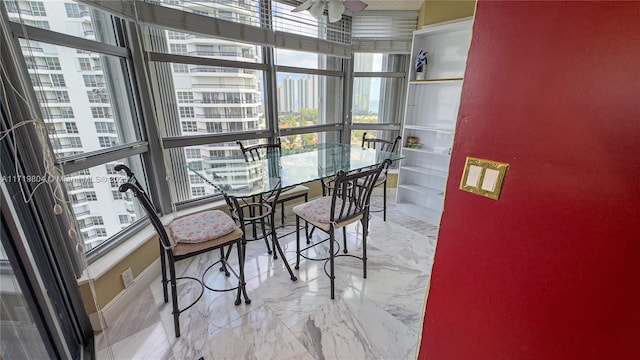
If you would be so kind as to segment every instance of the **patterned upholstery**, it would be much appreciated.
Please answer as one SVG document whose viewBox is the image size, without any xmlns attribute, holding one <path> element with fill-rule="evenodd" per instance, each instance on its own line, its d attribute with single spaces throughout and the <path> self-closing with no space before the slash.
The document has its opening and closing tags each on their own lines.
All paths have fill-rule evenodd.
<svg viewBox="0 0 640 360">
<path fill-rule="evenodd" d="M 169 227 L 171 235 L 175 242 L 180 243 L 198 243 L 214 239 L 230 233 L 236 229 L 236 225 L 232 218 L 220 210 L 211 210 L 187 216 L 174 220 Z"/>
<path fill-rule="evenodd" d="M 328 231 L 330 227 L 331 204 L 332 196 L 324 196 L 308 202 L 298 205 L 293 208 L 294 213 L 319 228 Z M 336 198 L 335 211 L 336 216 L 340 213 L 340 209 L 342 206 L 342 201 L 340 198 Z M 337 223 L 339 224 L 335 224 L 334 228 L 339 228 L 347 224 Z M 357 221 L 361 216 L 355 218 Z M 349 223 L 354 221 L 352 219 Z"/>
</svg>

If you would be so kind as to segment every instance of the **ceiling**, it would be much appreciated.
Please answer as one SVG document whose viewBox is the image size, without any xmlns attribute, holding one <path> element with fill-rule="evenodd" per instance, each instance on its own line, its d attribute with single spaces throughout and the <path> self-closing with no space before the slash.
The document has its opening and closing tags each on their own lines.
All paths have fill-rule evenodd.
<svg viewBox="0 0 640 360">
<path fill-rule="evenodd" d="M 413 0 L 409 1 L 399 0 L 362 0 L 369 5 L 364 11 L 385 10 L 419 10 L 424 0 Z"/>
</svg>

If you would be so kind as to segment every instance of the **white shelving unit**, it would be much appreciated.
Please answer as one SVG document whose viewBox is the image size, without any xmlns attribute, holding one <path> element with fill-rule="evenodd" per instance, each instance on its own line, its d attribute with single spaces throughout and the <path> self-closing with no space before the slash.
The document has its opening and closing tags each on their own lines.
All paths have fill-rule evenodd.
<svg viewBox="0 0 640 360">
<path fill-rule="evenodd" d="M 403 143 L 402 152 L 405 158 L 400 162 L 397 195 L 397 202 L 414 204 L 416 209 L 425 220 L 437 225 L 440 221 L 447 178 L 451 150 L 456 123 L 468 50 L 471 39 L 472 18 L 463 19 L 426 26 L 414 32 L 412 47 L 412 64 L 420 48 L 428 52 L 427 56 L 428 62 L 423 80 L 416 80 L 415 67 L 412 66 L 408 88 L 402 138 Z M 410 135 L 418 138 L 418 147 L 407 147 L 407 139 Z"/>
</svg>

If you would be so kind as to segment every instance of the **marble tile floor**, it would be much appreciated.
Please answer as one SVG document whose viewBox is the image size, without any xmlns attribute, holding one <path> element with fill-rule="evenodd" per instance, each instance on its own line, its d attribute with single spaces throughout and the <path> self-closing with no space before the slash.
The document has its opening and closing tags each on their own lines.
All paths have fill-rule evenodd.
<svg viewBox="0 0 640 360">
<path fill-rule="evenodd" d="M 329 279 L 323 271 L 324 261 L 302 260 L 299 270 L 293 270 L 299 280 L 292 282 L 280 259 L 274 260 L 267 252 L 263 241 L 252 242 L 247 245 L 246 273 L 247 287 L 251 303 L 234 306 L 235 292 L 214 292 L 206 290 L 202 299 L 180 316 L 182 336 L 175 339 L 170 303 L 163 303 L 160 276 L 104 331 L 96 336 L 97 359 L 404 359 L 415 359 L 421 327 L 423 307 L 435 251 L 437 227 L 410 216 L 400 204 L 388 202 L 387 222 L 383 222 L 381 212 L 372 215 L 367 243 L 368 259 L 368 278 L 362 279 L 362 261 L 348 257 L 336 258 L 336 295 L 334 301 L 330 299 Z M 177 273 L 198 277 L 219 253 L 213 252 L 177 263 Z M 350 254 L 362 254 L 362 228 L 359 223 L 348 226 L 348 245 Z M 293 269 L 295 262 L 295 233 L 279 240 Z M 185 304 L 193 297 L 197 284 L 182 280 L 179 284 L 180 303 Z M 206 282 L 213 287 L 233 283 L 215 270 L 207 274 Z M 329 246 L 326 242 L 309 251 L 308 255 L 321 257 Z M 313 241 L 321 240 L 325 234 L 316 230 Z M 381 204 L 381 198 L 373 198 L 372 205 Z M 338 240 L 342 247 L 342 235 L 340 230 Z"/>
</svg>

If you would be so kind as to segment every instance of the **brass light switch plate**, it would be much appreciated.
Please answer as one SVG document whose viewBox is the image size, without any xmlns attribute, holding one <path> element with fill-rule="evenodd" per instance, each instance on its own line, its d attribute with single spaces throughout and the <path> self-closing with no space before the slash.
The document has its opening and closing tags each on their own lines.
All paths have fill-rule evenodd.
<svg viewBox="0 0 640 360">
<path fill-rule="evenodd" d="M 497 200 L 499 197 L 503 182 L 509 164 L 505 163 L 471 157 L 467 157 L 461 182 L 460 189 L 466 191 L 482 196 Z"/>
</svg>

